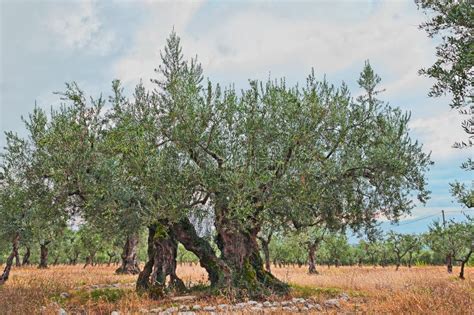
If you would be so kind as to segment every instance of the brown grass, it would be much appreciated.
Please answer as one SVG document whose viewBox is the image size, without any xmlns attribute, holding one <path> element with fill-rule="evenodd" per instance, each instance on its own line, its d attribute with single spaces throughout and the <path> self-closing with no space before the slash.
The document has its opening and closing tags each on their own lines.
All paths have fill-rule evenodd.
<svg viewBox="0 0 474 315">
<path fill-rule="evenodd" d="M 348 292 L 352 299 L 343 305 L 343 310 L 348 312 L 374 314 L 474 314 L 474 268 L 467 268 L 466 281 L 458 280 L 455 275 L 448 275 L 443 267 L 426 267 L 402 268 L 396 272 L 393 267 L 382 268 L 362 267 L 346 267 L 334 268 L 320 267 L 320 275 L 308 275 L 305 267 L 290 267 L 278 268 L 274 267 L 274 274 L 279 278 L 293 285 L 292 296 L 312 297 L 322 302 L 327 298 L 335 296 L 342 292 Z M 84 269 L 80 266 L 55 266 L 45 270 L 39 270 L 34 267 L 25 267 L 14 269 L 8 282 L 0 288 L 0 314 L 56 314 L 60 306 L 73 313 L 108 314 L 115 309 L 124 313 L 137 313 L 141 310 L 174 304 L 168 299 L 153 301 L 134 292 L 134 283 L 136 276 L 114 275 L 115 267 L 97 266 Z M 178 274 L 188 284 L 205 283 L 206 273 L 200 267 L 187 265 L 178 267 Z M 227 301 L 225 297 L 211 297 L 201 294 L 198 303 L 202 305 L 222 303 Z M 90 285 L 102 285 L 119 283 L 120 289 L 92 289 Z M 71 293 L 71 297 L 64 299 L 59 296 L 63 292 Z M 41 311 L 42 306 L 47 307 Z"/>
</svg>

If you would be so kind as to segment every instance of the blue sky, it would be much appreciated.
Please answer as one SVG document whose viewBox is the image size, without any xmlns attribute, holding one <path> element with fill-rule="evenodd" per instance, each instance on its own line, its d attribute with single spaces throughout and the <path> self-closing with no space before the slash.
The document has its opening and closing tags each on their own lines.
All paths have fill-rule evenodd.
<svg viewBox="0 0 474 315">
<path fill-rule="evenodd" d="M 432 81 L 417 75 L 418 68 L 430 65 L 435 59 L 436 40 L 430 39 L 416 26 L 426 18 L 411 1 L 149 1 L 24 1 L 0 0 L 0 132 L 0 147 L 5 144 L 4 131 L 13 130 L 24 135 L 24 129 L 20 117 L 31 111 L 35 103 L 44 108 L 59 105 L 58 98 L 51 92 L 63 90 L 64 82 L 76 80 L 84 90 L 94 96 L 109 93 L 112 79 L 122 79 L 129 91 L 141 78 L 147 84 L 159 62 L 159 52 L 173 27 L 181 37 L 185 55 L 189 57 L 197 55 L 202 64 L 206 75 L 213 81 L 245 87 L 249 79 L 262 79 L 285 76 L 290 83 L 303 82 L 313 66 L 320 79 L 325 74 L 334 83 L 346 82 L 356 96 L 358 92 L 356 81 L 365 59 L 369 59 L 383 80 L 381 86 L 387 90 L 380 98 L 412 113 L 411 134 L 423 144 L 426 151 L 432 151 L 432 158 L 436 164 L 428 175 L 432 198 L 425 206 L 417 205 L 412 214 L 402 219 L 400 227 L 384 223 L 384 228 L 405 232 L 425 231 L 427 224 L 440 215 L 442 209 L 446 209 L 448 218 L 460 219 L 462 207 L 453 201 L 449 193 L 449 183 L 457 179 L 469 183 L 470 177 L 458 167 L 473 151 L 452 149 L 451 144 L 465 137 L 460 127 L 461 117 L 448 107 L 449 98 L 430 99 L 426 96 Z"/>
</svg>

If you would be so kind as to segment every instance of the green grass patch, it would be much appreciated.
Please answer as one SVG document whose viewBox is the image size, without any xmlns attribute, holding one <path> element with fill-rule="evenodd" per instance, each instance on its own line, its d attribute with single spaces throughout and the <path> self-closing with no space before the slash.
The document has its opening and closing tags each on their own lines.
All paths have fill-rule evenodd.
<svg viewBox="0 0 474 315">
<path fill-rule="evenodd" d="M 291 288 L 292 295 L 299 297 L 306 298 L 313 297 L 330 298 L 334 298 L 338 297 L 341 293 L 346 292 L 351 298 L 362 297 L 366 297 L 369 295 L 363 291 L 347 290 L 343 290 L 339 288 L 331 287 L 322 287 L 302 286 L 294 284 L 290 284 Z"/>
<path fill-rule="evenodd" d="M 78 301 L 83 304 L 91 300 L 96 302 L 99 301 L 111 302 L 112 303 L 116 302 L 126 295 L 127 292 L 125 290 L 108 288 L 102 289 L 95 289 L 90 291 L 86 290 L 82 290 L 78 291 L 73 295 L 73 299 Z"/>
<path fill-rule="evenodd" d="M 306 298 L 317 296 L 332 297 L 336 297 L 343 292 L 341 289 L 337 288 L 323 288 L 307 286 L 303 286 L 292 284 L 291 287 L 293 295 L 301 297 Z"/>
</svg>

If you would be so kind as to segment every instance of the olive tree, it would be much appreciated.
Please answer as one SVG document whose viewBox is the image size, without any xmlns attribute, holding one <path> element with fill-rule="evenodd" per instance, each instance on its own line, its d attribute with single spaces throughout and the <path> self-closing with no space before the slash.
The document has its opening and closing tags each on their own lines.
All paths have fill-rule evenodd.
<svg viewBox="0 0 474 315">
<path fill-rule="evenodd" d="M 451 221 L 447 223 L 446 228 L 437 221 L 433 222 L 426 237 L 427 242 L 432 250 L 446 256 L 450 256 L 455 261 L 461 263 L 461 268 L 459 277 L 464 280 L 464 269 L 465 265 L 469 260 L 474 249 L 474 220 L 469 216 L 465 222 L 457 222 Z M 451 272 L 452 266 L 448 266 L 448 272 Z"/>
</svg>

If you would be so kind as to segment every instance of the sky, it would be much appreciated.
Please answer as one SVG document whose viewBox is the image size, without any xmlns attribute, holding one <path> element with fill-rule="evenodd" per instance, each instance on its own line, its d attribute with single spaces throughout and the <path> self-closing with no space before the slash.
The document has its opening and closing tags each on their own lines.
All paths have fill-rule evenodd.
<svg viewBox="0 0 474 315">
<path fill-rule="evenodd" d="M 313 67 L 318 78 L 325 77 L 334 84 L 346 83 L 356 97 L 360 91 L 356 83 L 365 60 L 370 60 L 372 66 L 382 78 L 382 100 L 411 113 L 410 134 L 422 144 L 425 151 L 430 153 L 435 164 L 427 175 L 432 196 L 426 205 L 417 204 L 410 215 L 402 218 L 399 225 L 383 222 L 383 230 L 393 229 L 400 232 L 422 232 L 433 219 L 440 219 L 441 209 L 445 209 L 447 219 L 462 220 L 462 211 L 473 214 L 454 201 L 449 192 L 449 183 L 458 180 L 469 184 L 471 179 L 459 166 L 468 157 L 473 155 L 473 151 L 455 149 L 450 146 L 455 142 L 466 138 L 459 124 L 463 120 L 456 111 L 449 108 L 449 96 L 435 99 L 426 97 L 433 80 L 418 75 L 418 69 L 431 65 L 435 60 L 435 50 L 438 40 L 429 38 L 417 26 L 427 18 L 412 1 L 341 0 L 307 1 L 82 1 L 0 0 L 0 148 L 5 145 L 4 131 L 11 131 L 26 134 L 20 116 L 27 116 L 36 104 L 46 109 L 60 105 L 60 100 L 53 92 L 63 90 L 65 82 L 76 81 L 90 96 L 110 95 L 112 79 L 121 79 L 130 95 L 136 83 L 142 80 L 148 88 L 160 61 L 159 53 L 173 28 L 182 39 L 183 53 L 188 58 L 197 56 L 203 67 L 205 76 L 223 85 L 234 84 L 238 89 L 247 87 L 249 79 L 286 78 L 288 83 L 303 83 Z"/>
</svg>

